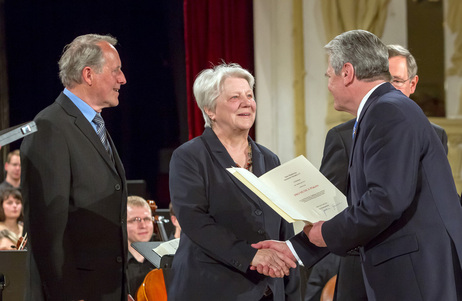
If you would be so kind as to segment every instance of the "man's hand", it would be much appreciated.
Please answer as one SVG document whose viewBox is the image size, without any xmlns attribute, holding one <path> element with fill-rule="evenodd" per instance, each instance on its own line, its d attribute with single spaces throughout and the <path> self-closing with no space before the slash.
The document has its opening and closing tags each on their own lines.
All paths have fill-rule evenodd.
<svg viewBox="0 0 462 301">
<path fill-rule="evenodd" d="M 316 223 L 315 223 L 311 226 L 308 225 L 304 227 L 304 230 L 303 230 L 308 237 L 311 242 L 315 245 L 319 247 L 327 247 L 322 235 L 321 229 L 324 222 L 325 221 L 320 221 Z"/>
<path fill-rule="evenodd" d="M 262 241 L 258 243 L 250 245 L 254 248 L 259 249 L 272 249 L 278 252 L 283 254 L 293 261 L 294 262 L 296 262 L 296 259 L 285 242 L 273 240 L 265 240 L 267 241 Z M 290 266 L 292 267 L 296 267 L 296 265 L 294 266 Z"/>
<path fill-rule="evenodd" d="M 263 241 L 256 244 L 252 244 L 252 247 L 258 249 L 257 253 L 254 258 L 251 264 L 251 270 L 257 270 L 258 272 L 267 276 L 280 278 L 289 275 L 289 267 L 296 268 L 296 260 L 288 247 L 285 242 L 273 241 Z"/>
</svg>

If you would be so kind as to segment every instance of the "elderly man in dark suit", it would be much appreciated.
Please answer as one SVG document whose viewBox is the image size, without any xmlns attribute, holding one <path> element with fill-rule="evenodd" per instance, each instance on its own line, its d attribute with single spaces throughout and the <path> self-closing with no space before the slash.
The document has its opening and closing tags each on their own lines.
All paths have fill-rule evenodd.
<svg viewBox="0 0 462 301">
<path fill-rule="evenodd" d="M 77 37 L 73 42 L 66 46 L 59 62 L 61 80 L 65 88 L 55 101 L 36 116 L 38 132 L 25 138 L 21 146 L 22 180 L 25 208 L 25 223 L 29 241 L 31 283 L 27 293 L 30 300 L 127 300 L 126 267 L 127 249 L 126 222 L 127 198 L 125 172 L 115 146 L 106 130 L 100 114 L 103 108 L 118 106 L 119 88 L 126 83 L 118 53 L 114 46 L 118 41 L 113 37 L 90 34 Z"/>
<path fill-rule="evenodd" d="M 355 30 L 336 37 L 326 47 L 329 58 L 329 66 L 326 74 L 329 79 L 328 88 L 333 95 L 335 108 L 355 114 L 357 118 L 354 128 L 349 167 L 349 187 L 347 196 L 351 205 L 331 220 L 317 223 L 305 230 L 311 242 L 320 247 L 325 246 L 334 253 L 344 255 L 354 249 L 359 250 L 368 300 L 459 300 L 462 296 L 461 260 L 462 256 L 462 237 L 459 232 L 462 225 L 462 211 L 444 148 L 428 120 L 419 107 L 387 82 L 390 75 L 388 71 L 388 50 L 377 37 L 367 31 Z M 303 251 L 294 246 L 300 257 Z"/>
<path fill-rule="evenodd" d="M 352 135 L 353 139 L 350 158 L 347 197 L 350 205 L 331 220 L 318 222 L 305 227 L 304 231 L 290 240 L 290 246 L 279 242 L 263 242 L 254 246 L 258 248 L 273 247 L 288 255 L 289 246 L 294 249 L 293 261 L 298 256 L 301 261 L 309 261 L 323 253 L 325 247 L 333 253 L 344 256 L 351 252 L 359 252 L 368 300 L 460 300 L 462 296 L 462 234 L 462 209 L 444 148 L 430 123 L 418 105 L 392 86 L 389 82 L 391 77 L 388 67 L 388 49 L 375 35 L 363 30 L 354 30 L 339 35 L 325 46 L 329 57 L 329 63 L 327 71 L 328 87 L 334 98 L 334 108 L 357 116 Z M 258 271 L 267 272 L 264 267 L 260 267 Z"/>
<path fill-rule="evenodd" d="M 356 119 L 352 119 L 333 128 L 327 133 L 322 162 L 320 170 L 335 186 L 345 194 L 347 190 L 348 165 L 352 141 L 352 135 L 353 129 Z M 327 269 L 331 270 L 331 274 L 336 272 L 331 269 L 338 269 L 338 274 L 335 295 L 335 299 L 339 301 L 350 301 L 367 300 L 362 274 L 359 255 L 356 251 L 345 257 L 341 257 L 340 266 L 328 266 L 321 261 L 318 265 L 324 265 L 324 269 L 320 266 L 316 267 L 323 270 Z M 388 45 L 389 63 L 389 70 L 392 77 L 392 85 L 408 97 L 415 92 L 419 78 L 417 74 L 417 65 L 415 59 L 409 51 L 400 45 Z M 447 135 L 443 128 L 435 124 L 431 124 L 441 142 L 447 155 L 448 152 Z M 329 257 L 337 256 L 332 253 Z"/>
</svg>

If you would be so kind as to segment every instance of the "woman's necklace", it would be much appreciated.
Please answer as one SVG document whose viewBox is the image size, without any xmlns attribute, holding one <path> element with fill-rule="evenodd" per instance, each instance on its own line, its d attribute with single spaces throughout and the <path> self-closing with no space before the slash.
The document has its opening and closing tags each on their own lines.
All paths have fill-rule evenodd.
<svg viewBox="0 0 462 301">
<path fill-rule="evenodd" d="M 250 171 L 252 171 L 252 151 L 250 143 L 249 142 L 248 149 L 248 159 L 246 165 L 245 164 L 244 168 Z M 240 165 L 235 162 L 235 163 L 237 167 L 241 167 Z"/>
</svg>

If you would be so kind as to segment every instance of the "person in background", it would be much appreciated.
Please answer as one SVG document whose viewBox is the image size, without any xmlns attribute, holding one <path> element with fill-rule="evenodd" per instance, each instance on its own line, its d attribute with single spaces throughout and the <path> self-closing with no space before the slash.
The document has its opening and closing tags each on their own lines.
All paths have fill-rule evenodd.
<svg viewBox="0 0 462 301">
<path fill-rule="evenodd" d="M 16 188 L 6 188 L 1 192 L 0 207 L 0 230 L 7 229 L 15 235 L 17 239 L 23 235 L 23 223 L 24 217 L 23 213 L 22 198 L 21 192 Z"/>
<path fill-rule="evenodd" d="M 18 241 L 17 237 L 14 233 L 7 229 L 2 229 L 4 230 L 0 230 L 0 251 L 7 251 L 16 250 Z"/>
<path fill-rule="evenodd" d="M 127 203 L 127 226 L 128 248 L 129 253 L 128 256 L 128 277 L 131 296 L 135 296 L 138 289 L 142 283 L 146 275 L 155 267 L 147 260 L 139 252 L 135 250 L 131 244 L 135 242 L 147 242 L 152 240 L 153 234 L 153 221 L 151 209 L 146 200 L 138 196 L 129 196 Z"/>
<path fill-rule="evenodd" d="M 171 235 L 170 239 L 173 239 L 180 238 L 181 231 L 181 227 L 175 214 L 173 208 L 172 203 L 170 203 L 169 206 L 170 217 L 171 221 L 174 226 L 174 231 Z"/>
<path fill-rule="evenodd" d="M 5 179 L 0 185 L 0 192 L 6 188 L 14 187 L 19 189 L 21 181 L 21 171 L 20 154 L 20 150 L 15 150 L 7 154 L 7 161 L 4 167 L 6 175 L 5 174 Z"/>
<path fill-rule="evenodd" d="M 126 83 L 119 55 L 115 47 L 117 40 L 109 35 L 86 34 L 77 37 L 65 47 L 59 62 L 59 76 L 65 88 L 55 102 L 40 112 L 34 119 L 39 130 L 33 135 L 26 136 L 21 145 L 21 163 L 22 169 L 21 182 L 24 201 L 25 225 L 28 236 L 28 267 L 30 275 L 30 285 L 26 291 L 26 300 L 86 300 L 111 301 L 128 300 L 128 286 L 126 274 L 128 249 L 126 221 L 127 213 L 127 188 L 124 168 L 115 146 L 105 126 L 101 113 L 103 109 L 118 106 L 120 87 Z"/>
<path fill-rule="evenodd" d="M 292 236 L 294 228 L 229 173 L 226 169 L 233 166 L 245 168 L 259 176 L 280 164 L 278 157 L 266 148 L 254 142 L 249 136 L 249 131 L 255 121 L 256 105 L 253 92 L 254 78 L 249 72 L 236 64 L 222 64 L 211 69 L 203 70 L 195 80 L 193 88 L 196 100 L 205 120 L 205 129 L 202 135 L 187 142 L 174 151 L 170 164 L 169 182 L 172 206 L 181 226 L 181 237 L 178 249 L 174 257 L 168 289 L 169 301 L 188 300 L 256 301 L 261 300 L 300 300 L 299 277 L 297 270 L 292 271 L 289 276 L 284 276 L 289 273 L 288 265 L 296 267 L 287 257 L 272 250 L 257 250 L 251 247 L 251 243 L 266 239 L 275 239 L 284 240 Z M 250 265 L 257 265 L 261 263 L 271 265 L 273 271 L 285 279 L 275 279 L 261 275 L 250 269 Z"/>
<path fill-rule="evenodd" d="M 408 97 L 415 92 L 419 78 L 417 73 L 418 67 L 415 59 L 409 50 L 400 45 L 387 45 L 389 60 L 389 70 L 392 77 L 392 85 L 397 89 L 401 91 L 404 95 Z M 431 125 L 443 145 L 446 155 L 448 154 L 448 138 L 445 130 L 441 127 L 431 122 Z"/>
</svg>

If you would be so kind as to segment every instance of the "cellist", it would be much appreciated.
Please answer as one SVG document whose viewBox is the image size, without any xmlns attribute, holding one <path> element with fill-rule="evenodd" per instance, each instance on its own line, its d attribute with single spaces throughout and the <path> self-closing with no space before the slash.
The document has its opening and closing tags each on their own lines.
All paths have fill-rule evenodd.
<svg viewBox="0 0 462 301">
<path fill-rule="evenodd" d="M 130 245 L 135 242 L 147 242 L 151 240 L 153 236 L 153 223 L 152 212 L 150 207 L 146 200 L 138 196 L 129 196 L 127 202 L 127 226 L 128 248 L 129 252 L 128 257 L 128 277 L 131 295 L 135 296 L 137 290 L 143 281 L 146 275 L 155 267 Z"/>
</svg>

